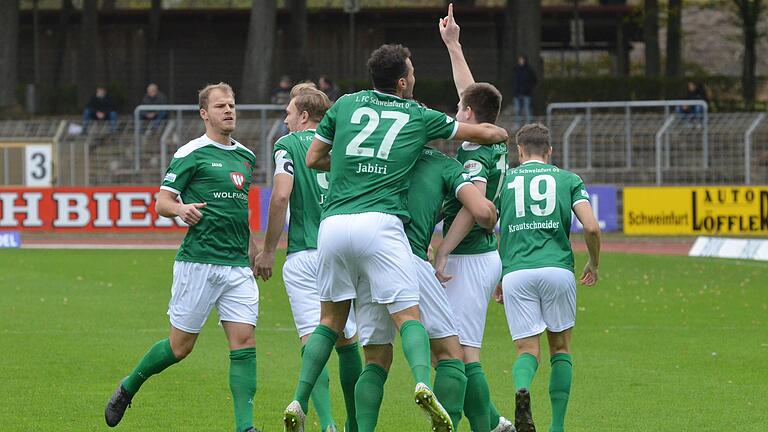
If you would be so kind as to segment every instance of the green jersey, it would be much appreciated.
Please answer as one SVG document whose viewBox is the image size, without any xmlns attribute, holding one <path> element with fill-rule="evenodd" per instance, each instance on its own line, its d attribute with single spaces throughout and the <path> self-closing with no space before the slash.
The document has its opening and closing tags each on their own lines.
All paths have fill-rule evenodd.
<svg viewBox="0 0 768 432">
<path fill-rule="evenodd" d="M 547 267 L 558 267 L 574 271 L 574 260 L 569 237 L 572 219 L 572 208 L 579 202 L 588 201 L 589 197 L 581 178 L 573 173 L 539 161 L 528 161 L 508 173 L 504 181 L 505 185 L 501 193 L 500 202 L 501 219 L 500 230 L 501 239 L 500 248 L 504 274 L 517 270 Z"/>
<path fill-rule="evenodd" d="M 480 181 L 486 183 L 485 197 L 498 207 L 498 200 L 507 166 L 507 150 L 506 143 L 500 143 L 492 145 L 480 145 L 464 142 L 458 149 L 456 157 L 468 172 L 472 181 Z M 465 255 L 486 253 L 497 249 L 497 240 L 495 234 L 475 224 L 467 235 L 452 253 Z M 445 220 L 443 228 L 444 236 L 448 231 L 452 223 L 463 205 L 454 197 L 450 197 L 445 204 Z"/>
<path fill-rule="evenodd" d="M 315 134 L 315 130 L 306 130 L 288 134 L 279 139 L 274 145 L 275 175 L 286 174 L 293 177 L 293 187 L 289 201 L 290 214 L 288 234 L 288 254 L 304 250 L 317 248 L 317 238 L 323 203 L 328 186 L 326 173 L 308 168 L 305 162 L 307 152 Z"/>
<path fill-rule="evenodd" d="M 253 168 L 256 162 L 254 154 L 241 144 L 233 140 L 230 145 L 222 145 L 203 135 L 178 149 L 166 172 L 161 188 L 179 195 L 183 203 L 206 203 L 207 205 L 199 210 L 203 216 L 198 223 L 189 228 L 176 256 L 176 260 L 232 266 L 249 266 L 248 250 L 250 233 L 248 215 L 248 195 Z"/>
<path fill-rule="evenodd" d="M 471 183 L 469 175 L 459 162 L 434 149 L 424 148 L 417 162 L 411 177 L 408 195 L 407 210 L 411 217 L 410 222 L 405 225 L 405 231 L 413 253 L 423 259 L 427 261 L 427 252 L 442 204 L 446 196 L 456 196 L 460 188 Z"/>
<path fill-rule="evenodd" d="M 428 141 L 435 139 L 450 139 L 455 135 L 458 125 L 453 119 L 443 113 L 422 107 L 416 102 L 373 90 L 368 90 L 345 95 L 336 101 L 318 126 L 316 133 L 317 139 L 333 146 L 327 203 L 322 217 L 343 214 L 352 214 L 368 212 L 378 212 L 396 215 L 407 221 L 408 217 L 406 203 L 410 174 L 423 148 Z"/>
</svg>

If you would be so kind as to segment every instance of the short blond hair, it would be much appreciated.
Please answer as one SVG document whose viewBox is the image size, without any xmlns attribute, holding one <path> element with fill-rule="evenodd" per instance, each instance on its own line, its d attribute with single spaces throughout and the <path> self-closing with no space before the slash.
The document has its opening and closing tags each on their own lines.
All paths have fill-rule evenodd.
<svg viewBox="0 0 768 432">
<path fill-rule="evenodd" d="M 540 123 L 530 123 L 521 127 L 516 134 L 515 138 L 517 145 L 521 147 L 525 154 L 544 155 L 551 146 L 550 141 L 550 132 L 547 127 Z"/>
<path fill-rule="evenodd" d="M 315 83 L 311 81 L 306 81 L 293 86 L 290 93 L 290 98 L 293 99 L 307 89 L 318 89 Z"/>
<path fill-rule="evenodd" d="M 300 90 L 297 95 L 293 98 L 295 107 L 299 112 L 306 111 L 309 115 L 309 120 L 313 122 L 320 122 L 323 118 L 326 112 L 331 106 L 331 101 L 325 93 L 313 87 L 308 86 Z"/>
<path fill-rule="evenodd" d="M 220 90 L 227 94 L 234 96 L 234 92 L 232 88 L 228 83 L 221 82 L 217 84 L 208 84 L 202 89 L 198 91 L 199 107 L 201 109 L 207 109 L 209 101 L 209 97 L 210 93 L 214 90 Z"/>
</svg>

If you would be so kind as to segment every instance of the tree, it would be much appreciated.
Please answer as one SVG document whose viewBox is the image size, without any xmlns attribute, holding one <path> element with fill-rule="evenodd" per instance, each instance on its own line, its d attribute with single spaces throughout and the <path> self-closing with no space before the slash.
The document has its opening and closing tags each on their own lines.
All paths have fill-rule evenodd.
<svg viewBox="0 0 768 432">
<path fill-rule="evenodd" d="M 158 72 L 158 43 L 159 39 L 162 4 L 161 0 L 152 0 L 149 15 L 149 29 L 147 41 L 146 62 L 147 67 L 146 74 L 147 81 L 153 82 L 157 80 Z"/>
<path fill-rule="evenodd" d="M 286 0 L 286 6 L 290 11 L 290 31 L 288 32 L 290 44 L 290 50 L 288 72 L 294 79 L 301 80 L 307 78 L 308 74 L 309 64 L 306 53 L 307 41 L 307 0 Z"/>
<path fill-rule="evenodd" d="M 94 90 L 98 74 L 97 69 L 99 67 L 98 58 L 98 0 L 83 0 L 82 15 L 80 26 L 80 35 L 78 51 L 78 67 L 77 78 L 79 99 L 81 103 L 85 103 Z"/>
<path fill-rule="evenodd" d="M 742 32 L 744 47 L 744 51 L 742 61 L 742 94 L 746 109 L 752 109 L 754 105 L 756 82 L 755 72 L 757 59 L 756 52 L 756 44 L 758 36 L 757 24 L 766 7 L 762 0 L 733 0 L 737 10 L 738 16 L 742 26 Z"/>
<path fill-rule="evenodd" d="M 520 0 L 507 0 L 502 19 L 504 19 L 499 27 L 498 41 L 499 51 L 499 65 L 498 70 L 499 76 L 497 80 L 501 85 L 502 94 L 512 95 L 512 77 L 517 55 L 517 24 L 516 19 L 520 5 Z"/>
<path fill-rule="evenodd" d="M 644 0 L 643 33 L 645 44 L 645 76 L 658 76 L 660 73 L 660 54 L 658 32 L 659 22 L 658 4 L 658 0 Z"/>
<path fill-rule="evenodd" d="M 682 0 L 668 0 L 667 40 L 666 45 L 666 68 L 665 70 L 666 76 L 677 77 L 681 75 L 681 58 L 682 54 L 681 43 L 681 31 L 682 25 L 681 21 L 682 15 Z"/>
<path fill-rule="evenodd" d="M 4 10 L 0 15 L 0 74 L 3 78 L 0 82 L 0 109 L 14 107 L 16 103 L 17 63 L 18 41 L 19 13 L 19 0 L 0 0 L 0 10 Z"/>
<path fill-rule="evenodd" d="M 257 102 L 265 102 L 269 100 L 273 54 L 273 46 L 275 38 L 276 16 L 276 0 L 266 0 L 262 1 L 253 1 L 252 6 L 245 54 L 242 84 L 240 93 L 244 102 L 252 103 Z"/>
<path fill-rule="evenodd" d="M 528 57 L 529 63 L 536 73 L 540 81 L 543 76 L 543 65 L 541 59 L 541 36 L 542 32 L 541 27 L 541 0 L 528 0 L 520 3 L 517 8 L 516 21 L 516 25 L 517 31 L 516 35 L 517 47 L 516 46 L 517 55 L 524 55 Z"/>
<path fill-rule="evenodd" d="M 71 0 L 61 0 L 61 10 L 55 32 L 56 34 L 56 60 L 54 63 L 54 68 L 53 79 L 55 87 L 60 87 L 63 83 L 63 71 L 71 18 L 74 7 Z"/>
</svg>

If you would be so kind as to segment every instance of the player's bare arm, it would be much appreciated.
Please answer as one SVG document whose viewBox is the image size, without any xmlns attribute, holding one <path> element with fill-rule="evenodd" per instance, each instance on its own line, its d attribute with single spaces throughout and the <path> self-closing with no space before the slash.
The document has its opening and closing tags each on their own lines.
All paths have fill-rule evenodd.
<svg viewBox="0 0 768 432">
<path fill-rule="evenodd" d="M 162 216 L 170 218 L 175 217 L 179 217 L 182 221 L 191 226 L 197 224 L 204 215 L 200 210 L 206 206 L 206 203 L 198 203 L 184 204 L 177 201 L 177 194 L 167 190 L 161 189 L 158 194 L 155 208 L 157 213 Z"/>
<path fill-rule="evenodd" d="M 253 231 L 250 232 L 249 239 L 248 253 L 249 259 L 249 263 L 251 268 L 255 276 L 256 272 L 256 268 L 255 266 L 256 258 L 260 253 L 258 245 L 256 242 L 256 238 L 254 235 Z"/>
<path fill-rule="evenodd" d="M 448 281 L 453 277 L 444 273 L 449 256 L 471 230 L 475 223 L 489 230 L 493 230 L 497 221 L 496 208 L 493 203 L 485 198 L 485 183 L 476 181 L 473 186 L 465 186 L 460 189 L 457 196 L 463 207 L 458 213 L 444 239 L 435 258 L 435 265 L 436 275 L 441 284 Z"/>
<path fill-rule="evenodd" d="M 595 217 L 590 202 L 583 201 L 576 204 L 573 209 L 576 216 L 583 226 L 583 232 L 589 255 L 589 260 L 585 266 L 583 274 L 580 279 L 580 283 L 584 285 L 591 286 L 597 283 L 598 279 L 598 274 L 600 247 L 600 229 L 599 224 Z"/>
<path fill-rule="evenodd" d="M 265 236 L 263 251 L 257 256 L 255 264 L 257 275 L 266 281 L 271 277 L 275 258 L 275 252 L 282 232 L 285 225 L 286 212 L 288 207 L 293 187 L 293 177 L 288 174 L 279 174 L 274 177 L 273 188 L 269 206 L 267 228 Z"/>
<path fill-rule="evenodd" d="M 330 153 L 332 146 L 316 138 L 315 138 L 309 148 L 306 157 L 306 161 L 307 167 L 323 171 L 330 171 Z"/>
<path fill-rule="evenodd" d="M 459 97 L 468 86 L 475 83 L 473 76 L 464 56 L 462 48 L 459 40 L 460 28 L 456 22 L 453 15 L 453 4 L 449 4 L 448 9 L 448 15 L 439 21 L 439 30 L 443 41 L 449 53 L 455 86 Z"/>
<path fill-rule="evenodd" d="M 503 128 L 489 123 L 473 124 L 458 122 L 457 130 L 454 139 L 461 141 L 469 141 L 478 144 L 494 144 L 507 141 L 509 137 L 508 132 Z"/>
</svg>

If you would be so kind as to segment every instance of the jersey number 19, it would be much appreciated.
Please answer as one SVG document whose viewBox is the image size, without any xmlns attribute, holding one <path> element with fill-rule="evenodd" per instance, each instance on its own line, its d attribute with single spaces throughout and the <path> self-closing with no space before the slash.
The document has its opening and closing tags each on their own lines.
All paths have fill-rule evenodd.
<svg viewBox="0 0 768 432">
<path fill-rule="evenodd" d="M 536 216 L 549 216 L 554 212 L 556 203 L 556 181 L 554 177 L 547 174 L 534 176 L 530 181 L 528 190 L 530 198 L 535 202 L 529 206 L 532 214 Z M 524 176 L 516 176 L 512 182 L 508 183 L 508 188 L 514 190 L 515 210 L 517 218 L 525 217 L 526 213 L 525 202 L 525 197 Z M 541 192 L 541 183 L 544 182 L 544 193 Z M 542 206 L 542 200 L 544 203 L 543 208 Z"/>
</svg>

